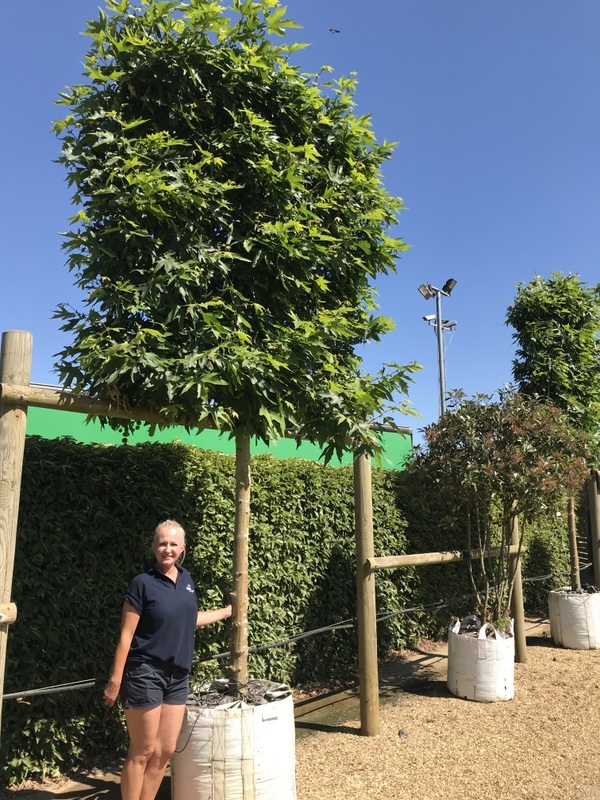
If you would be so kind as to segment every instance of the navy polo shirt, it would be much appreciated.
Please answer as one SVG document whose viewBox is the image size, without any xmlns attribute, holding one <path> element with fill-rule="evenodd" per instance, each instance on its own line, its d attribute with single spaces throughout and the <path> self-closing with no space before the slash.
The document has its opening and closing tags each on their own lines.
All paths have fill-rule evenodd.
<svg viewBox="0 0 600 800">
<path fill-rule="evenodd" d="M 198 607 L 193 581 L 188 571 L 176 563 L 178 577 L 175 583 L 156 568 L 154 560 L 148 566 L 145 572 L 136 576 L 127 589 L 124 599 L 141 615 L 130 648 L 129 657 L 167 662 L 183 669 L 190 670 L 192 664 Z"/>
</svg>

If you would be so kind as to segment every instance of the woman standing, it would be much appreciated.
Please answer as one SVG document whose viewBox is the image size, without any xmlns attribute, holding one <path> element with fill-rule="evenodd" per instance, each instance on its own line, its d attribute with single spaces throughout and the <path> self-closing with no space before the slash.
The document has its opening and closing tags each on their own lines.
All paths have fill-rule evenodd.
<svg viewBox="0 0 600 800">
<path fill-rule="evenodd" d="M 154 533 L 152 545 L 154 560 L 143 573 L 135 577 L 125 593 L 120 634 L 110 677 L 104 691 L 105 704 L 112 707 L 119 696 L 122 701 L 130 740 L 129 750 L 121 774 L 121 800 L 155 800 L 168 762 L 175 750 L 189 692 L 189 677 L 193 656 L 195 627 L 224 620 L 231 616 L 231 605 L 208 611 L 198 611 L 194 587 L 190 574 L 177 562 L 185 550 L 185 532 L 177 522 L 168 520 L 159 524 Z"/>
</svg>

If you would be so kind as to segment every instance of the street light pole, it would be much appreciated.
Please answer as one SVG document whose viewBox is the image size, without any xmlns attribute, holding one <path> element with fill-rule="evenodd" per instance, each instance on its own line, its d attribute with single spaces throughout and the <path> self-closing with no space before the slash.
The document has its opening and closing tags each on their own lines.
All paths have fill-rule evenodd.
<svg viewBox="0 0 600 800">
<path fill-rule="evenodd" d="M 439 417 L 443 416 L 446 408 L 446 390 L 445 367 L 445 360 L 443 344 L 443 336 L 444 330 L 451 330 L 456 326 L 456 322 L 442 319 L 441 306 L 441 295 L 449 297 L 457 282 L 452 278 L 447 280 L 441 289 L 429 284 L 423 284 L 418 287 L 419 291 L 426 300 L 435 297 L 436 302 L 435 329 L 437 341 L 439 388 Z M 423 318 L 431 324 L 433 317 L 426 317 Z"/>
<path fill-rule="evenodd" d="M 441 311 L 441 299 L 442 291 L 437 288 L 435 292 L 436 304 L 436 334 L 437 340 L 438 362 L 439 386 L 439 415 L 441 419 L 445 412 L 446 387 L 445 382 L 445 361 L 443 347 L 443 333 Z"/>
</svg>

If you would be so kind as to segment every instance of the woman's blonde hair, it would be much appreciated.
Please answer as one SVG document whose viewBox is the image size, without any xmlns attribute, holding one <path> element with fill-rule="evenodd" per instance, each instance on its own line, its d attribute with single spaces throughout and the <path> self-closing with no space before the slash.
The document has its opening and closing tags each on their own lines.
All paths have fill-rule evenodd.
<svg viewBox="0 0 600 800">
<path fill-rule="evenodd" d="M 185 544 L 185 531 L 179 523 L 174 520 L 167 519 L 159 523 L 154 530 L 153 539 L 157 537 L 162 530 L 166 528 L 173 529 L 181 533 L 183 537 Z"/>
</svg>

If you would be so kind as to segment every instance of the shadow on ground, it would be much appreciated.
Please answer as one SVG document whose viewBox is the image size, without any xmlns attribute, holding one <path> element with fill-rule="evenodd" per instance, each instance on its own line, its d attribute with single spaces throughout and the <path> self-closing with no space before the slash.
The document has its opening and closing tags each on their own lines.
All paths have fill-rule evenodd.
<svg viewBox="0 0 600 800">
<path fill-rule="evenodd" d="M 448 691 L 446 686 L 447 664 L 447 644 L 441 643 L 433 645 L 428 649 L 418 649 L 402 653 L 379 666 L 380 701 L 384 703 L 395 699 L 402 693 L 424 696 L 444 696 Z M 317 731 L 341 733 L 356 736 L 361 734 L 356 722 L 360 720 L 360 702 L 358 686 L 350 689 L 337 691 L 300 701 L 295 704 L 295 723 L 297 739 Z M 107 771 L 74 776 L 74 779 L 55 786 L 47 785 L 42 788 L 28 789 L 0 790 L 0 800 L 49 800 L 54 797 L 63 800 L 120 800 L 118 771 Z M 527 620 L 526 629 L 528 646 L 543 647 L 553 646 L 548 620 Z M 171 782 L 167 774 L 157 796 L 157 800 L 171 800 Z M 350 720 L 355 725 L 347 725 Z"/>
<path fill-rule="evenodd" d="M 45 789 L 23 789 L 5 790 L 0 797 L 18 800 L 49 800 L 53 798 L 61 798 L 61 800 L 92 800 L 96 798 L 104 800 L 120 800 L 119 773 L 112 772 L 95 772 L 90 774 L 78 775 L 72 780 L 58 784 L 54 787 L 49 783 Z M 163 781 L 156 800 L 171 800 L 171 786 L 170 777 L 166 776 Z"/>
</svg>

